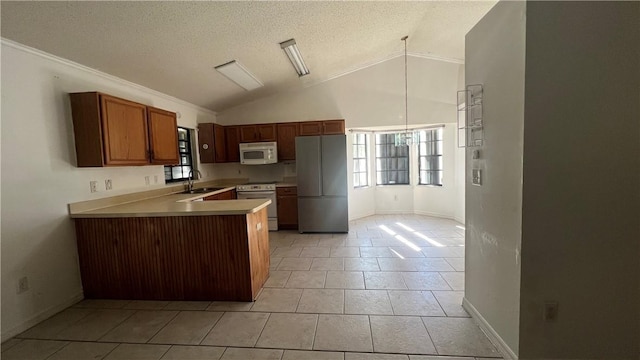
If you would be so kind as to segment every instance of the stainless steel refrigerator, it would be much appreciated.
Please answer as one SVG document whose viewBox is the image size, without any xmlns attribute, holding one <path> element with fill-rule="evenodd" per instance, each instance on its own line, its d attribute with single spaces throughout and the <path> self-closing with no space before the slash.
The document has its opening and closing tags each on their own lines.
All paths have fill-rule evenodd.
<svg viewBox="0 0 640 360">
<path fill-rule="evenodd" d="M 348 232 L 348 212 L 346 135 L 327 135 L 325 136 L 308 136 L 296 137 L 296 162 L 298 202 L 298 227 L 300 233 L 309 232 Z"/>
</svg>

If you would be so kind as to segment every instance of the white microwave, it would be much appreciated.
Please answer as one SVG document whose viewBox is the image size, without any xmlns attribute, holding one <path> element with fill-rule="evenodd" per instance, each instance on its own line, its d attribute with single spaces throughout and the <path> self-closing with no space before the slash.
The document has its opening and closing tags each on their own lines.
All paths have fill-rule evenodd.
<svg viewBox="0 0 640 360">
<path fill-rule="evenodd" d="M 242 143 L 239 145 L 240 159 L 240 163 L 246 165 L 256 165 L 277 163 L 277 142 L 257 142 L 255 143 Z"/>
</svg>

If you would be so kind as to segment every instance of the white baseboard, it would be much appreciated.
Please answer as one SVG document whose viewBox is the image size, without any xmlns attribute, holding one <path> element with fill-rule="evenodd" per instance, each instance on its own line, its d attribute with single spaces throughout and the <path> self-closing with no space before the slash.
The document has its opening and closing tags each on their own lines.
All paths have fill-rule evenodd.
<svg viewBox="0 0 640 360">
<path fill-rule="evenodd" d="M 353 215 L 353 217 L 349 218 L 349 221 L 356 220 L 371 216 L 375 215 L 375 213 L 373 212 L 369 213 L 359 214 Z"/>
<path fill-rule="evenodd" d="M 490 340 L 497 348 L 503 357 L 508 360 L 517 360 L 518 357 L 500 336 L 486 320 L 468 300 L 464 296 L 462 304 L 463 308 L 468 312 L 487 336 Z"/>
<path fill-rule="evenodd" d="M 370 216 L 377 215 L 393 215 L 412 214 L 421 215 L 440 218 L 449 219 L 457 221 L 461 223 L 465 223 L 450 215 L 444 214 L 436 213 L 421 211 L 395 210 L 376 210 L 375 212 L 355 215 L 348 220 L 355 220 Z"/>
<path fill-rule="evenodd" d="M 405 210 L 385 210 L 379 211 L 381 210 L 376 210 L 375 213 L 377 215 L 385 215 L 404 214 L 414 214 L 414 212 L 413 211 Z"/>
<path fill-rule="evenodd" d="M 436 213 L 429 212 L 416 210 L 417 211 L 414 211 L 415 214 L 429 216 L 433 217 L 442 218 L 448 219 L 455 220 L 453 216 L 444 214 Z"/>
<path fill-rule="evenodd" d="M 0 341 L 4 342 L 21 333 L 41 322 L 49 318 L 85 298 L 82 291 L 81 291 L 62 303 L 58 305 L 53 306 L 38 313 L 22 323 L 0 334 Z"/>
</svg>

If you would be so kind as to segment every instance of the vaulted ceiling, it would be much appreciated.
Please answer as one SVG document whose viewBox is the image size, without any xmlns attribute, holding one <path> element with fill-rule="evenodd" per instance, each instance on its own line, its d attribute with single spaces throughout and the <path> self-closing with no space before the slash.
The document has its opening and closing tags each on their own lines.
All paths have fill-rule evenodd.
<svg viewBox="0 0 640 360">
<path fill-rule="evenodd" d="M 462 63 L 464 56 L 464 36 L 495 3 L 495 1 L 427 1 L 353 2 L 329 1 L 297 2 L 274 1 L 190 2 L 157 1 L 143 2 L 113 1 L 100 2 L 90 1 L 2 1 L 0 5 L 2 37 L 84 65 L 216 111 L 222 111 L 231 107 L 280 92 L 300 89 L 399 55 L 404 49 L 401 37 L 409 34 L 408 49 L 410 54 Z M 265 86 L 254 91 L 246 91 L 215 71 L 213 67 L 235 59 L 250 70 Z M 294 37 L 312 74 L 299 78 L 278 44 Z"/>
</svg>

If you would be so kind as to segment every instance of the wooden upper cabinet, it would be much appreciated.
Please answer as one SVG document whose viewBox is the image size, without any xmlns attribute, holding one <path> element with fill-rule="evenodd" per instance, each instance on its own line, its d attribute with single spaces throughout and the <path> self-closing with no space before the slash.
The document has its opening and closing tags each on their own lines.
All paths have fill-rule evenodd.
<svg viewBox="0 0 640 360">
<path fill-rule="evenodd" d="M 258 141 L 258 134 L 257 129 L 255 125 L 245 125 L 239 127 L 239 132 L 240 142 L 244 143 L 245 142 L 254 142 Z"/>
<path fill-rule="evenodd" d="M 215 155 L 215 162 L 227 162 L 226 147 L 225 131 L 223 126 L 214 123 L 214 133 Z"/>
<path fill-rule="evenodd" d="M 338 120 L 310 121 L 300 122 L 300 129 L 299 136 L 313 136 L 326 135 L 345 134 L 345 122 L 342 118 Z"/>
<path fill-rule="evenodd" d="M 214 132 L 213 123 L 199 123 L 198 126 L 198 131 L 197 135 L 198 139 L 198 146 L 200 158 L 200 163 L 215 163 L 215 155 Z"/>
<path fill-rule="evenodd" d="M 225 126 L 224 128 L 225 134 L 226 148 L 227 162 L 240 162 L 239 149 L 240 137 L 239 130 L 239 126 Z"/>
<path fill-rule="evenodd" d="M 127 165 L 149 165 L 149 143 L 147 127 L 147 113 L 146 106 L 132 102 L 96 92 L 89 92 L 85 93 L 71 93 L 70 97 L 78 167 L 126 166 Z"/>
<path fill-rule="evenodd" d="M 210 123 L 202 123 L 198 125 L 198 139 L 200 158 L 200 163 L 214 163 L 227 162 L 227 152 L 225 134 L 225 128 L 221 125 Z"/>
<path fill-rule="evenodd" d="M 253 142 L 273 142 L 277 140 L 277 135 L 276 124 L 259 124 L 255 125 L 247 125 L 239 126 L 240 138 L 240 143 Z"/>
<path fill-rule="evenodd" d="M 151 107 L 147 107 L 148 124 L 151 164 L 174 165 L 179 164 L 178 142 L 177 131 L 177 121 L 175 113 L 164 110 Z"/>
<path fill-rule="evenodd" d="M 179 161 L 176 117 L 174 113 L 97 92 L 69 93 L 71 105 L 78 167 L 124 166 L 158 164 L 177 164 Z"/>
<path fill-rule="evenodd" d="M 276 124 L 271 123 L 273 124 L 262 124 L 256 125 L 257 130 L 258 134 L 258 140 L 262 142 L 273 142 L 277 140 L 277 128 Z"/>
<path fill-rule="evenodd" d="M 322 125 L 322 121 L 307 121 L 305 122 L 300 122 L 299 125 L 299 135 L 302 136 L 311 136 L 322 135 L 322 131 L 323 127 Z"/>
<path fill-rule="evenodd" d="M 122 99 L 106 95 L 101 94 L 102 122 L 103 138 L 105 151 L 104 156 L 104 165 L 145 165 L 149 163 L 149 149 L 146 106 Z"/>
<path fill-rule="evenodd" d="M 281 123 L 277 124 L 277 138 L 278 160 L 295 160 L 295 138 L 299 133 L 299 123 L 296 122 L 292 123 Z"/>
<path fill-rule="evenodd" d="M 343 120 L 324 120 L 326 121 L 322 121 L 323 127 L 322 131 L 324 136 L 325 135 L 345 134 L 345 121 Z"/>
</svg>

